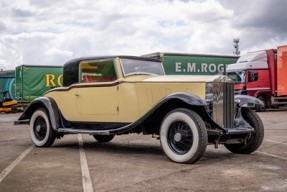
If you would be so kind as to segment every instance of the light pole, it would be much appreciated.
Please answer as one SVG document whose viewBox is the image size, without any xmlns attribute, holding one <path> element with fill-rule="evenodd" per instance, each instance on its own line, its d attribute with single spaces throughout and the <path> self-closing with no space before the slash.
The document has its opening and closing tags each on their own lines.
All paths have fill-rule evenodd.
<svg viewBox="0 0 287 192">
<path fill-rule="evenodd" d="M 240 42 L 239 38 L 234 38 L 233 41 L 234 48 L 235 50 L 234 49 L 233 54 L 239 56 L 240 55 L 239 46 L 239 40 Z"/>
</svg>

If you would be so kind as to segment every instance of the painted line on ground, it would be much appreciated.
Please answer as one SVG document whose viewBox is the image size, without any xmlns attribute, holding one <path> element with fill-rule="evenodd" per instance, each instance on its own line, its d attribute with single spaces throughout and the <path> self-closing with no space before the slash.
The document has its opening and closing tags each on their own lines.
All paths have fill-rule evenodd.
<svg viewBox="0 0 287 192">
<path fill-rule="evenodd" d="M 34 148 L 36 146 L 32 145 L 26 150 L 14 161 L 5 169 L 4 170 L 0 175 L 0 183 L 4 180 L 9 173 L 22 161 Z"/>
<path fill-rule="evenodd" d="M 265 140 L 265 141 L 278 144 L 287 145 L 287 143 L 284 143 L 270 140 Z"/>
<path fill-rule="evenodd" d="M 287 162 L 287 158 L 286 157 L 282 157 L 277 155 L 272 154 L 260 151 L 256 151 L 256 153 L 262 154 L 268 156 L 283 160 L 286 160 Z"/>
<path fill-rule="evenodd" d="M 80 160 L 82 176 L 82 181 L 84 192 L 93 192 L 93 186 L 92 184 L 89 170 L 86 156 L 83 145 L 83 139 L 81 134 L 78 134 L 79 150 L 80 156 Z"/>
</svg>

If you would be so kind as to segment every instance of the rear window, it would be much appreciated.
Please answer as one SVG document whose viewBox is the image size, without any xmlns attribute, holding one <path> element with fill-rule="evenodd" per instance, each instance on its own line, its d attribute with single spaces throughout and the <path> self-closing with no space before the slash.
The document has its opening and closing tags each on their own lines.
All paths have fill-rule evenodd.
<svg viewBox="0 0 287 192">
<path fill-rule="evenodd" d="M 93 61 L 82 61 L 80 64 L 79 70 L 80 70 L 79 76 L 80 82 L 86 83 L 95 82 L 107 82 L 116 80 L 117 78 L 114 66 L 114 64 L 113 60 L 95 60 Z"/>
</svg>

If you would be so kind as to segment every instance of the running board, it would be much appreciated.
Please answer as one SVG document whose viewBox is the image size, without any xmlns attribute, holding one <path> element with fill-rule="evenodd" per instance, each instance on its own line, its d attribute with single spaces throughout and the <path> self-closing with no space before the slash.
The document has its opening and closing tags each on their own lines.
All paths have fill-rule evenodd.
<svg viewBox="0 0 287 192">
<path fill-rule="evenodd" d="M 30 123 L 30 120 L 17 120 L 19 121 L 14 121 L 14 125 L 28 124 Z"/>
<path fill-rule="evenodd" d="M 76 134 L 80 133 L 84 134 L 99 135 L 111 135 L 110 131 L 108 130 L 93 130 L 81 129 L 65 128 L 58 128 L 57 131 L 61 133 L 65 133 Z"/>
</svg>

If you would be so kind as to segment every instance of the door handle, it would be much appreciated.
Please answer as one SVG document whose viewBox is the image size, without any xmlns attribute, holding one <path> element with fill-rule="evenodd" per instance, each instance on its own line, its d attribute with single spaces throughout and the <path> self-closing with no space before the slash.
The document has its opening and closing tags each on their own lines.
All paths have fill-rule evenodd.
<svg viewBox="0 0 287 192">
<path fill-rule="evenodd" d="M 75 95 L 76 97 L 80 96 L 80 95 L 76 93 Z"/>
</svg>

